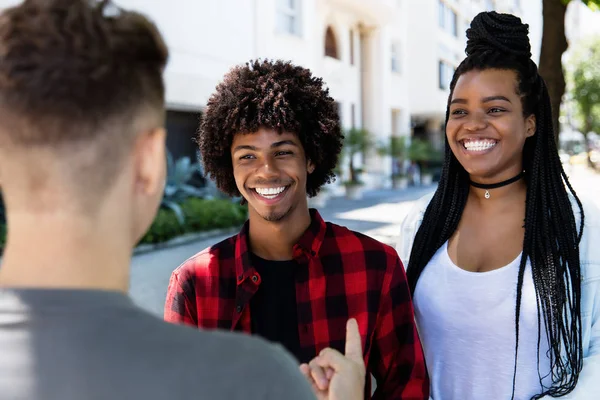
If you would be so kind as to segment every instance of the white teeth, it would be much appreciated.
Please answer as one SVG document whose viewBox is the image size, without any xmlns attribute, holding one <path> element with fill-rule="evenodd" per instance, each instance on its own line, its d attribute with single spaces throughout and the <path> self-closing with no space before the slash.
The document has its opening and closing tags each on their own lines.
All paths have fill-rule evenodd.
<svg viewBox="0 0 600 400">
<path fill-rule="evenodd" d="M 285 190 L 285 187 L 281 187 L 277 188 L 255 188 L 255 191 L 262 196 L 270 199 L 274 198 Z"/>
<path fill-rule="evenodd" d="M 463 142 L 463 144 L 466 149 L 470 151 L 484 151 L 489 149 L 493 147 L 497 144 L 497 142 L 492 140 L 468 140 Z"/>
</svg>

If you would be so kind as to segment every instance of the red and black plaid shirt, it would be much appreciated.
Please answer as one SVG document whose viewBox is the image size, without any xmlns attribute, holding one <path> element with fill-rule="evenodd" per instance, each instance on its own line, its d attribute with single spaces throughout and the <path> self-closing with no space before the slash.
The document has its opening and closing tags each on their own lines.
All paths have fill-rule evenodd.
<svg viewBox="0 0 600 400">
<path fill-rule="evenodd" d="M 293 249 L 293 256 L 299 265 L 296 275 L 296 294 L 299 338 L 301 351 L 310 358 L 315 357 L 325 346 L 344 352 L 346 321 L 352 317 L 356 318 L 360 328 L 367 374 L 372 373 L 378 383 L 373 399 L 428 399 L 429 385 L 423 354 L 414 321 L 413 309 L 403 266 L 394 249 L 375 240 L 337 225 L 324 222 L 317 210 L 311 210 L 312 223 Z M 168 289 L 164 315 L 166 321 L 185 324 L 206 329 L 216 328 L 251 333 L 251 317 L 250 300 L 259 287 L 262 280 L 251 264 L 248 242 L 248 222 L 240 233 L 201 252 L 186 261 L 172 273 Z M 370 382 L 367 378 L 365 393 L 370 393 Z"/>
</svg>

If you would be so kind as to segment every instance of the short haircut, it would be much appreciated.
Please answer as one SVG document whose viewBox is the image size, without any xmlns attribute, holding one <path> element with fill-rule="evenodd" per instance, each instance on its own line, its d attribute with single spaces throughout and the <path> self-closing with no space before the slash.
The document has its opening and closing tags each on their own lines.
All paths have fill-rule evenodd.
<svg viewBox="0 0 600 400">
<path fill-rule="evenodd" d="M 91 153 L 96 160 L 88 160 L 80 177 L 83 183 L 102 187 L 108 185 L 117 174 L 123 155 L 132 141 L 142 115 L 156 115 L 158 123 L 164 124 L 164 86 L 162 74 L 168 58 L 168 51 L 160 34 L 154 25 L 142 15 L 120 9 L 109 1 L 79 0 L 26 0 L 18 6 L 4 10 L 0 16 L 0 146 L 45 147 L 72 153 L 74 149 L 95 147 Z"/>
</svg>

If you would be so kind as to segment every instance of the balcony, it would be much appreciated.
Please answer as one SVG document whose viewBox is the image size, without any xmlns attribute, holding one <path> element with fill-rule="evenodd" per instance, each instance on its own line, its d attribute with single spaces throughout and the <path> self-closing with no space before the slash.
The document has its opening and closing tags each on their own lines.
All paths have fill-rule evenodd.
<svg viewBox="0 0 600 400">
<path fill-rule="evenodd" d="M 371 0 L 367 1 L 363 0 L 329 0 L 329 3 L 336 8 L 344 9 L 361 16 L 365 24 L 370 25 L 379 25 L 392 22 L 395 15 L 398 10 L 399 9 L 395 0 Z"/>
</svg>

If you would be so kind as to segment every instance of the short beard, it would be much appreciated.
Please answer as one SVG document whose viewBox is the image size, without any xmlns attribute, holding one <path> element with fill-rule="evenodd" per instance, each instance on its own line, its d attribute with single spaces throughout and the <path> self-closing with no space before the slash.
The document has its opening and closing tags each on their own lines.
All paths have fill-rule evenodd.
<svg viewBox="0 0 600 400">
<path fill-rule="evenodd" d="M 269 222 L 279 222 L 286 218 L 287 216 L 291 214 L 293 208 L 291 205 L 290 208 L 283 212 L 278 212 L 280 213 L 273 212 L 266 215 L 260 215 L 263 219 Z"/>
</svg>

